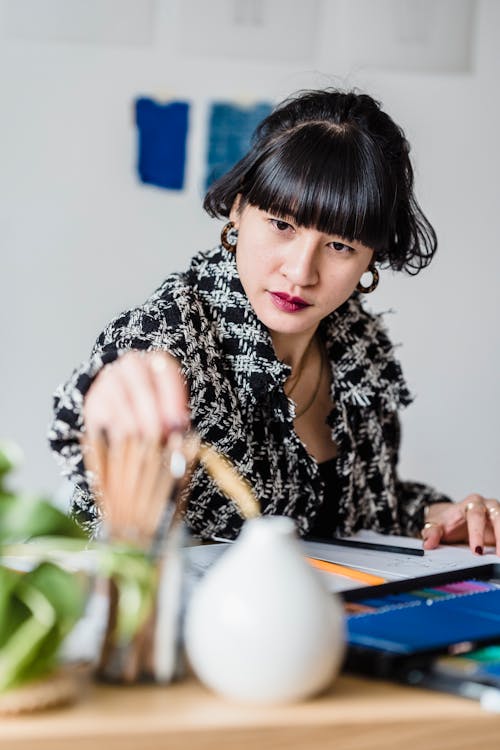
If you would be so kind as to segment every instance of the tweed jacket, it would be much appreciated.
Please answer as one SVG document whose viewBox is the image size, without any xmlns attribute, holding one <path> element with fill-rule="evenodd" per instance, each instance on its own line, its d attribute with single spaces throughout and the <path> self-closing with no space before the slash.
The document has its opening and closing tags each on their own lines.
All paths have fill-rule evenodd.
<svg viewBox="0 0 500 750">
<path fill-rule="evenodd" d="M 101 333 L 90 356 L 55 393 L 55 414 L 48 438 L 62 465 L 63 471 L 75 484 L 73 510 L 82 523 L 93 531 L 100 521 L 83 464 L 79 441 L 84 428 L 82 414 L 84 396 L 100 369 L 128 350 L 166 350 L 177 359 L 188 384 L 192 422 L 201 437 L 228 455 L 254 488 L 265 514 L 281 514 L 294 518 L 300 535 L 306 535 L 326 493 L 317 466 L 294 430 L 294 405 L 282 388 L 291 368 L 276 358 L 269 333 L 254 313 L 240 283 L 234 255 L 220 247 L 196 255 L 185 273 L 173 273 L 144 304 L 116 317 Z M 400 431 L 397 410 L 412 401 L 380 317 L 364 310 L 357 292 L 346 303 L 321 322 L 320 328 L 331 370 L 332 411 L 326 418 L 338 451 L 337 466 L 342 490 L 338 502 L 338 532 L 350 533 L 363 527 L 390 534 L 417 535 L 422 527 L 424 506 L 448 499 L 422 483 L 400 481 L 397 472 Z M 223 495 L 201 466 L 193 472 L 185 521 L 195 535 L 208 540 L 214 536 L 235 538 L 243 522 L 233 504 Z"/>
</svg>

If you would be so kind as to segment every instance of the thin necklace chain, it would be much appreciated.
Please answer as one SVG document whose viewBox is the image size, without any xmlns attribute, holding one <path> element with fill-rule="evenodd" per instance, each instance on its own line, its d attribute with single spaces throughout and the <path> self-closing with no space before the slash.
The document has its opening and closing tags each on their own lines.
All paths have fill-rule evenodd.
<svg viewBox="0 0 500 750">
<path fill-rule="evenodd" d="M 322 348 L 320 348 L 320 367 L 317 382 L 314 389 L 310 399 L 303 409 L 295 414 L 295 420 L 303 416 L 312 406 L 315 401 L 319 391 L 323 377 L 324 362 L 324 358 Z"/>
<path fill-rule="evenodd" d="M 317 381 L 314 388 L 310 398 L 306 404 L 300 411 L 296 412 L 294 419 L 296 420 L 304 415 L 311 408 L 315 401 L 319 391 L 323 377 L 325 359 L 322 346 L 320 344 L 319 352 L 320 350 L 320 364 L 318 376 Z M 288 397 L 290 397 L 293 389 L 289 392 Z M 293 385 L 295 389 L 295 387 L 296 383 Z"/>
<path fill-rule="evenodd" d="M 286 395 L 290 398 L 295 390 L 301 378 L 305 365 L 307 358 L 313 342 L 314 340 L 314 336 L 309 343 L 304 354 L 294 380 L 293 384 L 291 388 Z"/>
</svg>

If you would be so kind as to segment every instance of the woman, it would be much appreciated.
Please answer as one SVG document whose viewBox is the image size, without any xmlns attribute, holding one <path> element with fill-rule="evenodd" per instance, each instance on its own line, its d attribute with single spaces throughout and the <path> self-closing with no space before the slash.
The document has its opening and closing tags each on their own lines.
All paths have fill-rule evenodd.
<svg viewBox="0 0 500 750">
<path fill-rule="evenodd" d="M 113 320 L 98 339 L 90 358 L 55 395 L 55 420 L 49 437 L 68 474 L 76 483 L 74 506 L 82 520 L 92 526 L 99 520 L 82 462 L 80 440 L 84 431 L 91 438 L 104 429 L 112 442 L 137 434 L 154 439 L 192 424 L 202 437 L 228 455 L 253 486 L 265 513 L 292 515 L 301 534 L 326 537 L 363 528 L 394 534 L 423 535 L 425 548 L 466 539 L 476 553 L 496 541 L 500 553 L 500 503 L 472 494 L 457 504 L 423 484 L 401 481 L 397 474 L 399 438 L 398 410 L 411 400 L 380 318 L 365 312 L 360 299 L 378 285 L 378 266 L 416 273 L 430 263 L 437 246 L 435 234 L 415 199 L 408 144 L 401 130 L 370 96 L 328 90 L 303 92 L 279 105 L 257 128 L 249 154 L 209 189 L 203 205 L 210 215 L 228 219 L 218 248 L 195 256 L 186 273 L 172 274 L 147 302 Z M 203 538 L 236 537 L 243 521 L 200 466 L 193 476 L 186 519 L 193 532 Z"/>
</svg>

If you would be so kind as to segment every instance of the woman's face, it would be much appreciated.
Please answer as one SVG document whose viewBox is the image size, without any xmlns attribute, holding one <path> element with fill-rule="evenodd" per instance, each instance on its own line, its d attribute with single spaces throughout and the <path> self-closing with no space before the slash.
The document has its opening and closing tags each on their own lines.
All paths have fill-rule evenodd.
<svg viewBox="0 0 500 750">
<path fill-rule="evenodd" d="M 320 321 L 336 309 L 349 298 L 373 258 L 373 250 L 358 242 L 350 242 L 338 236 L 326 234 L 314 229 L 297 226 L 291 218 L 278 217 L 248 204 L 240 212 L 236 202 L 229 216 L 238 230 L 236 261 L 241 283 L 257 316 L 272 333 L 313 335 Z"/>
</svg>

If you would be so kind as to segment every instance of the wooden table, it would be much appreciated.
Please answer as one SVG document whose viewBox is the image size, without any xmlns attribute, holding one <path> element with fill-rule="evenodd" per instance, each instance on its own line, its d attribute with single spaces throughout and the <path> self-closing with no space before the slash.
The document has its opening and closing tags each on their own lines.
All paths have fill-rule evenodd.
<svg viewBox="0 0 500 750">
<path fill-rule="evenodd" d="M 272 707 L 253 707 L 224 701 L 209 692 L 192 679 L 167 687 L 124 687 L 91 686 L 79 703 L 73 706 L 25 717 L 0 718 L 0 750 L 184 750 L 282 750 L 314 750 L 328 748 L 335 750 L 380 750 L 390 748 L 405 750 L 500 750 L 500 714 L 491 714 L 481 710 L 478 703 L 465 699 L 418 689 L 341 675 L 327 695 L 297 705 Z"/>
</svg>

